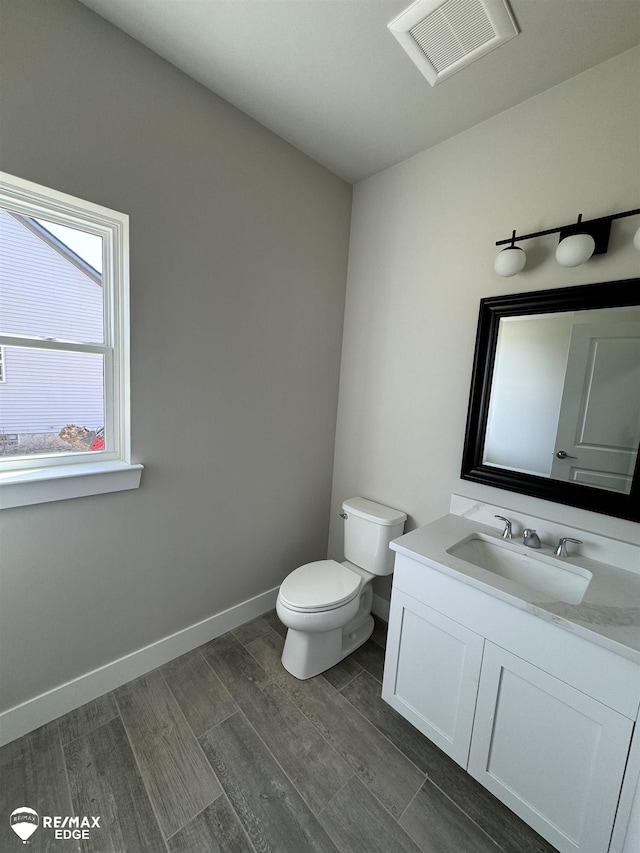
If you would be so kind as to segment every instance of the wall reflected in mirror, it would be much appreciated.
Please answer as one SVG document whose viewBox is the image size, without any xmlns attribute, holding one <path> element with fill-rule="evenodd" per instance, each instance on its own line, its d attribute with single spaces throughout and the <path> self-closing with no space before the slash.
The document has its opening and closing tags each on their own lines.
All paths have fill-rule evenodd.
<svg viewBox="0 0 640 853">
<path fill-rule="evenodd" d="M 630 493 L 640 440 L 640 307 L 622 307 L 593 310 L 570 311 L 500 318 L 482 462 L 486 466 L 599 488 L 624 494 Z"/>
</svg>

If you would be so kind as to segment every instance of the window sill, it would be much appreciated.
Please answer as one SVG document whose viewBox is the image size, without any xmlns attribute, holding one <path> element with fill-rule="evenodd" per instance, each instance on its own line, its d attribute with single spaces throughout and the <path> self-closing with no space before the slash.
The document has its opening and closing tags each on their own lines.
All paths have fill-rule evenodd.
<svg viewBox="0 0 640 853">
<path fill-rule="evenodd" d="M 133 489 L 139 488 L 143 465 L 120 462 L 93 463 L 60 466 L 51 468 L 17 471 L 0 474 L 0 509 L 5 509 Z"/>
</svg>

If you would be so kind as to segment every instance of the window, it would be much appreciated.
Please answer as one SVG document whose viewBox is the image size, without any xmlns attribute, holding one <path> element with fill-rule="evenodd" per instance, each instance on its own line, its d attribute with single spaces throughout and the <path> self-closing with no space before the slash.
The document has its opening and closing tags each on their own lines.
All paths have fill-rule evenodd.
<svg viewBox="0 0 640 853">
<path fill-rule="evenodd" d="M 129 409 L 128 216 L 122 214 L 0 172 L 0 507 L 11 507 L 138 487 L 143 466 L 131 463 Z"/>
</svg>

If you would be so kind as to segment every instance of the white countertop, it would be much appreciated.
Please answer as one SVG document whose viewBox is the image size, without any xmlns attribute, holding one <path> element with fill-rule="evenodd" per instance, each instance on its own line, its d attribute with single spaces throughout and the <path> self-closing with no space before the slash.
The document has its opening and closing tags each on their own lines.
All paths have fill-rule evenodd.
<svg viewBox="0 0 640 853">
<path fill-rule="evenodd" d="M 508 603 L 573 632 L 601 646 L 640 663 L 640 574 L 578 555 L 573 555 L 562 561 L 568 565 L 579 566 L 591 572 L 593 576 L 580 604 L 573 605 L 562 602 L 447 553 L 447 549 L 468 535 L 478 532 L 492 537 L 501 542 L 500 530 L 473 520 L 450 514 L 400 537 L 392 542 L 390 547 L 397 552 L 479 589 Z M 544 543 L 538 553 L 553 557 L 553 547 Z"/>
</svg>

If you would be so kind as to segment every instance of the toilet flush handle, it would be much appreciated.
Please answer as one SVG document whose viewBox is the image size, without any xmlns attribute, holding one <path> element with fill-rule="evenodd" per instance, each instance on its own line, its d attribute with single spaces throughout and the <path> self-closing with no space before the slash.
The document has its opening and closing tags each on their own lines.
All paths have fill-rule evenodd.
<svg viewBox="0 0 640 853">
<path fill-rule="evenodd" d="M 348 517 L 347 513 L 343 512 L 340 512 L 339 514 L 342 519 L 346 520 Z"/>
</svg>

